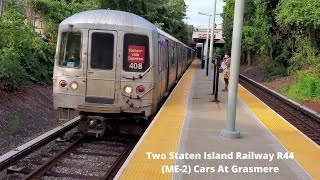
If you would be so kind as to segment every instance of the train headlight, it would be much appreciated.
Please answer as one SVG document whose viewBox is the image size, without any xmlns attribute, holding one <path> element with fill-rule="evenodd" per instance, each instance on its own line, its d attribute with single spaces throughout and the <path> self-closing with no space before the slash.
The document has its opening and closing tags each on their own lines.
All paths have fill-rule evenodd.
<svg viewBox="0 0 320 180">
<path fill-rule="evenodd" d="M 133 90 L 132 86 L 128 85 L 126 85 L 123 90 L 124 90 L 124 93 L 128 95 L 132 93 L 133 91 Z"/>
<path fill-rule="evenodd" d="M 76 82 L 72 82 L 70 85 L 70 89 L 74 91 L 78 89 L 78 83 Z"/>
</svg>

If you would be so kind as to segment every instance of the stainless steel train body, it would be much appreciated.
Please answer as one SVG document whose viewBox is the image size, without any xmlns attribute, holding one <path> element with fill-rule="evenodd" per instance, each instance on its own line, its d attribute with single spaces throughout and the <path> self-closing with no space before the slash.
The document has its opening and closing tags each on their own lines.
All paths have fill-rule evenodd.
<svg viewBox="0 0 320 180">
<path fill-rule="evenodd" d="M 87 115 L 95 114 L 106 115 L 131 115 L 135 117 L 147 119 L 150 115 L 154 114 L 160 102 L 167 94 L 194 58 L 194 51 L 170 35 L 160 30 L 148 21 L 141 17 L 127 12 L 108 10 L 93 10 L 76 14 L 66 19 L 60 24 L 57 45 L 55 60 L 53 80 L 53 92 L 54 108 L 73 109 L 77 110 Z"/>
</svg>

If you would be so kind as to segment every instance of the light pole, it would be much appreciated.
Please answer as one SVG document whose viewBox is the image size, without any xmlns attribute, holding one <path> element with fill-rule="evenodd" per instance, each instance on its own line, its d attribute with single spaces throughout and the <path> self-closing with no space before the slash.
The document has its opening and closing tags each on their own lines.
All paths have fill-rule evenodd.
<svg viewBox="0 0 320 180">
<path fill-rule="evenodd" d="M 214 68 L 213 83 L 213 89 L 212 93 L 215 97 L 214 103 L 215 102 L 219 102 L 218 99 L 218 90 L 219 74 L 219 70 L 218 72 L 219 67 L 219 63 L 217 57 L 216 59 L 214 55 L 214 51 L 212 57 L 215 58 L 215 63 L 213 64 L 215 64 Z M 217 15 L 221 16 L 222 14 L 223 13 L 218 13 L 214 15 L 218 16 Z M 214 23 L 216 26 L 215 22 Z M 219 23 L 218 25 L 220 25 Z M 215 29 L 215 26 L 214 27 Z"/>
<path fill-rule="evenodd" d="M 239 71 L 241 51 L 242 29 L 243 24 L 244 4 L 244 0 L 235 0 L 234 20 L 233 27 L 232 46 L 231 55 L 231 62 L 229 84 L 228 103 L 227 126 L 227 128 L 221 130 L 221 134 L 226 137 L 240 137 L 240 131 L 236 130 L 235 127 L 236 113 L 237 95 L 238 85 Z"/>
<path fill-rule="evenodd" d="M 213 49 L 214 37 L 215 23 L 216 7 L 216 0 L 214 0 L 213 12 L 212 17 L 213 15 L 213 21 L 211 31 L 210 49 L 209 58 L 209 70 L 208 77 L 209 75 L 209 80 L 212 80 L 212 71 L 211 67 L 213 56 L 212 58 L 213 54 Z M 215 63 L 216 65 L 218 64 L 216 63 Z"/>
<path fill-rule="evenodd" d="M 0 17 L 3 13 L 3 11 L 4 7 L 3 7 L 5 2 L 7 1 L 5 0 L 0 0 Z"/>
<path fill-rule="evenodd" d="M 208 45 L 209 39 L 209 33 L 211 18 L 212 15 L 200 12 L 197 13 L 201 15 L 209 16 L 208 25 L 207 32 L 207 36 L 205 45 L 204 54 L 205 62 L 206 74 L 208 77 L 208 47 L 209 43 Z"/>
</svg>

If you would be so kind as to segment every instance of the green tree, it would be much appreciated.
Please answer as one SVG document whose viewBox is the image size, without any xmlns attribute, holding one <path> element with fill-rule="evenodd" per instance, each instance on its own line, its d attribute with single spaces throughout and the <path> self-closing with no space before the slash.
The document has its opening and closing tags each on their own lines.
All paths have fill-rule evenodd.
<svg viewBox="0 0 320 180">
<path fill-rule="evenodd" d="M 244 19 L 242 48 L 244 55 L 252 55 L 254 63 L 262 64 L 269 79 L 281 75 L 298 72 L 298 76 L 296 84 L 284 88 L 284 92 L 287 92 L 291 97 L 301 99 L 312 99 L 320 100 L 316 93 L 319 89 L 320 69 L 320 4 L 318 0 L 307 0 L 303 1 L 293 0 L 247 0 L 245 4 L 245 15 Z M 223 15 L 224 21 L 223 29 L 225 36 L 227 51 L 231 49 L 233 12 L 234 6 L 234 0 L 227 0 Z"/>
<path fill-rule="evenodd" d="M 30 82 L 45 84 L 50 84 L 52 75 L 54 51 L 58 32 L 59 23 L 68 17 L 79 12 L 92 9 L 102 9 L 100 8 L 120 10 L 131 12 L 141 16 L 153 23 L 158 27 L 166 31 L 185 43 L 189 43 L 193 27 L 184 23 L 183 19 L 185 18 L 186 6 L 183 0 L 138 0 L 132 1 L 114 0 L 110 1 L 106 0 L 89 0 L 85 1 L 79 0 L 18 0 L 29 6 L 36 11 L 43 21 L 45 25 L 44 35 L 45 40 L 41 39 L 34 31 L 32 26 L 29 22 L 24 14 L 20 12 L 21 6 L 19 7 L 16 0 L 9 0 L 6 4 L 4 15 L 0 17 L 0 89 L 13 90 L 22 86 Z"/>
<path fill-rule="evenodd" d="M 61 22 L 68 17 L 74 14 L 84 11 L 94 9 L 98 9 L 100 6 L 100 1 L 96 0 L 91 0 L 83 2 L 82 1 L 74 0 L 67 1 L 63 0 L 59 1 L 60 0 L 28 0 L 29 4 L 38 12 L 41 18 L 45 23 L 45 27 L 44 34 L 48 40 L 49 39 L 52 42 L 56 42 L 58 32 L 58 28 L 60 23 Z"/>
<path fill-rule="evenodd" d="M 225 51 L 227 52 L 231 52 L 232 39 L 233 25 L 234 9 L 234 5 L 235 1 L 233 0 L 226 0 L 226 6 L 224 6 L 223 13 L 222 18 L 223 16 L 223 24 L 222 26 L 223 30 L 223 34 L 225 41 Z"/>
<path fill-rule="evenodd" d="M 291 62 L 293 70 L 300 70 L 308 67 L 313 69 L 314 73 L 320 74 L 320 59 L 319 55 L 320 45 L 320 3 L 316 0 L 310 0 L 300 1 L 289 0 L 285 1 L 281 1 L 278 6 L 276 10 L 277 14 L 276 19 L 278 25 L 282 28 L 284 33 L 288 34 L 291 44 L 292 55 Z"/>
<path fill-rule="evenodd" d="M 54 46 L 50 43 L 45 42 L 34 32 L 32 27 L 26 19 L 26 18 L 20 11 L 14 0 L 10 0 L 6 5 L 6 11 L 0 19 L 0 70 L 0 89 L 11 91 L 18 88 L 31 81 L 37 83 L 46 84 L 51 82 L 53 60 Z"/>
<path fill-rule="evenodd" d="M 185 43 L 188 43 L 189 39 L 191 35 L 190 31 L 190 27 L 183 21 L 186 15 L 186 9 L 187 7 L 184 0 L 144 0 L 126 1 L 118 0 L 108 1 L 106 0 L 102 2 L 102 7 L 106 9 L 120 10 L 130 12 L 138 15 L 143 17 L 149 21 L 154 24 L 159 28 L 165 31 Z"/>
</svg>

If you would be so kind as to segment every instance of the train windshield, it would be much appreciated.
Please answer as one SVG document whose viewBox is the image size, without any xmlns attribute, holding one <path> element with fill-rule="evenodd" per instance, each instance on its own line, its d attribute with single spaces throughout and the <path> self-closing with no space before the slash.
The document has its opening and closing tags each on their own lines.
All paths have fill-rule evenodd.
<svg viewBox="0 0 320 180">
<path fill-rule="evenodd" d="M 73 68 L 78 68 L 80 67 L 80 63 L 81 57 L 80 59 L 81 40 L 81 33 L 79 32 L 63 32 L 61 36 L 60 50 L 59 57 L 59 65 L 64 67 Z"/>
<path fill-rule="evenodd" d="M 150 66 L 149 53 L 149 41 L 148 37 L 143 35 L 129 34 L 125 34 L 124 39 L 123 63 L 123 68 L 125 71 L 136 72 L 143 72 L 147 70 Z"/>
</svg>

